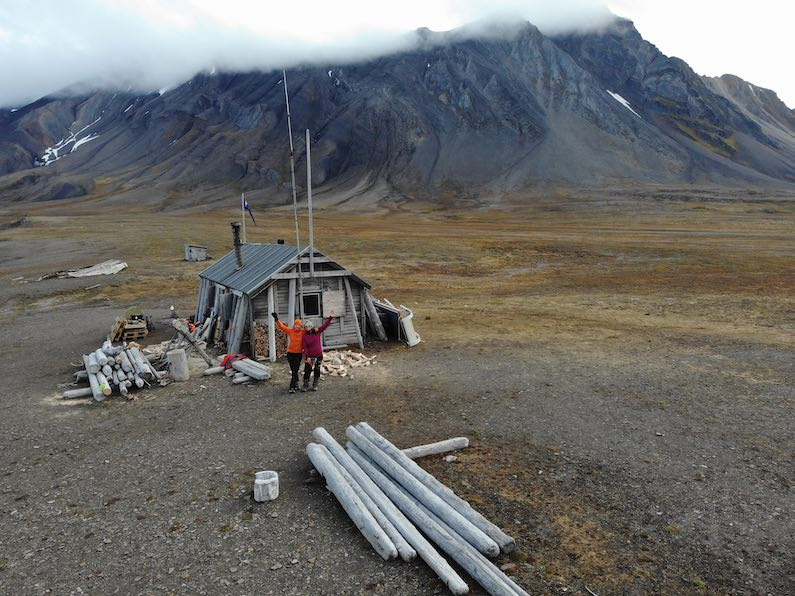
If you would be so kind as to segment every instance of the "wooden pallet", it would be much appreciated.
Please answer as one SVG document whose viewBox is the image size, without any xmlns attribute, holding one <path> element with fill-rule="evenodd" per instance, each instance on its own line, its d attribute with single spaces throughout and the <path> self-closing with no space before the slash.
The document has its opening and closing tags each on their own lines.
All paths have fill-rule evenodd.
<svg viewBox="0 0 795 596">
<path fill-rule="evenodd" d="M 122 336 L 123 341 L 137 340 L 147 336 L 148 334 L 147 326 L 145 321 L 139 321 L 137 322 L 126 322 Z"/>
<path fill-rule="evenodd" d="M 123 335 L 124 330 L 127 323 L 126 319 L 117 318 L 114 324 L 110 333 L 110 339 L 113 343 L 121 340 Z"/>
</svg>

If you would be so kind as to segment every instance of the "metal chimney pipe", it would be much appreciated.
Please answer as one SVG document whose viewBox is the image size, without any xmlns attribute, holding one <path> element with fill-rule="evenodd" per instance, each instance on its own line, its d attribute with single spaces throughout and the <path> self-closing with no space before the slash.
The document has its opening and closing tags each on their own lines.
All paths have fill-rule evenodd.
<svg viewBox="0 0 795 596">
<path fill-rule="evenodd" d="M 236 256 L 237 264 L 236 270 L 243 268 L 243 263 L 241 247 L 241 224 L 238 222 L 232 222 L 231 225 L 233 233 L 234 247 Z"/>
</svg>

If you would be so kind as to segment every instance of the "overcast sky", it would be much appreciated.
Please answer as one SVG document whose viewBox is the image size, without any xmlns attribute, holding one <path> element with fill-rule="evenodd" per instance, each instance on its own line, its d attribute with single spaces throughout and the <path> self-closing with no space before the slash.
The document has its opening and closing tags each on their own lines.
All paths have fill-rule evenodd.
<svg viewBox="0 0 795 596">
<path fill-rule="evenodd" d="M 102 85 L 154 90 L 183 82 L 202 69 L 272 69 L 311 60 L 325 63 L 364 58 L 403 48 L 412 40 L 408 33 L 421 26 L 443 31 L 483 18 L 518 16 L 528 19 L 545 32 L 601 25 L 611 12 L 632 19 L 643 36 L 667 54 L 685 59 L 698 73 L 714 76 L 729 72 L 775 92 L 791 107 L 795 107 L 795 82 L 791 60 L 793 53 L 789 30 L 795 20 L 795 3 L 775 0 L 555 0 L 403 0 L 399 2 L 339 0 L 134 0 L 0 0 L 0 106 L 16 107 L 80 81 Z"/>
</svg>

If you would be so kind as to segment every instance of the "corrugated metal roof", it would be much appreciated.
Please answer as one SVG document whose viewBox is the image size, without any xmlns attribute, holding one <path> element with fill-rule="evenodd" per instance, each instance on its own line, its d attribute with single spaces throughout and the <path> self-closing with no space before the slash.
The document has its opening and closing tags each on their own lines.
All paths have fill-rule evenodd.
<svg viewBox="0 0 795 596">
<path fill-rule="evenodd" d="M 200 277 L 242 292 L 249 295 L 256 290 L 272 275 L 281 269 L 297 256 L 297 248 L 282 244 L 243 244 L 241 247 L 243 263 L 243 267 L 237 271 L 235 251 L 231 251 L 212 265 L 200 273 Z"/>
</svg>

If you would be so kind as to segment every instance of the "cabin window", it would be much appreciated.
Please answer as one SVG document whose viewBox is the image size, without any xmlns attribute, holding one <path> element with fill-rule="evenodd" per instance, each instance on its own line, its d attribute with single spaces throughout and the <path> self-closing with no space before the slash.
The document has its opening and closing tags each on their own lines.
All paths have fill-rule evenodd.
<svg viewBox="0 0 795 596">
<path fill-rule="evenodd" d="M 320 294 L 305 294 L 303 297 L 303 311 L 305 317 L 317 317 L 321 316 L 321 298 Z"/>
</svg>

